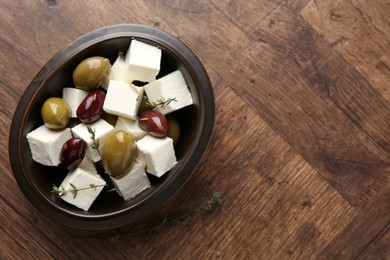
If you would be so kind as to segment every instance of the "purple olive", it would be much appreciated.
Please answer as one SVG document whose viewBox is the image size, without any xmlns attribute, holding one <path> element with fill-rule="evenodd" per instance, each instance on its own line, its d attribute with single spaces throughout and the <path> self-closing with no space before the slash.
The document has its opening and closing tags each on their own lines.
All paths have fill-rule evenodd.
<svg viewBox="0 0 390 260">
<path fill-rule="evenodd" d="M 138 120 L 138 121 L 140 128 L 148 132 L 152 135 L 158 137 L 162 137 L 166 136 L 168 128 L 168 123 L 166 117 L 160 113 L 156 111 L 152 110 L 146 110 L 142 112 L 141 113 Z"/>
<path fill-rule="evenodd" d="M 74 137 L 66 141 L 62 147 L 61 153 L 60 154 L 61 166 L 70 170 L 77 168 L 84 158 L 86 153 L 87 144 L 86 143 L 83 139 Z"/>
<path fill-rule="evenodd" d="M 103 110 L 103 106 L 106 94 L 103 90 L 97 89 L 99 90 L 94 90 L 89 93 L 80 104 L 76 112 L 78 118 L 84 123 L 92 123 L 96 121 L 100 118 L 104 111 Z"/>
</svg>

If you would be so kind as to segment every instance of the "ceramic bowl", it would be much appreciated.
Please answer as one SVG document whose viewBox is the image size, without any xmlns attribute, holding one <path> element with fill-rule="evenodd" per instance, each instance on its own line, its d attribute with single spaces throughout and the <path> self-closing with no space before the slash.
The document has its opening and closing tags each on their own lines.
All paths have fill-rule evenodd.
<svg viewBox="0 0 390 260">
<path fill-rule="evenodd" d="M 214 98 L 211 84 L 208 76 L 202 64 L 193 52 L 181 41 L 169 34 L 158 29 L 142 25 L 126 24 L 121 24 L 101 28 L 84 35 L 69 45 L 52 58 L 37 74 L 26 89 L 16 109 L 10 130 L 9 145 L 9 153 L 12 169 L 16 180 L 21 190 L 32 204 L 42 213 L 54 221 L 69 227 L 86 230 L 105 230 L 119 227 L 142 219 L 159 209 L 168 200 L 187 182 L 200 163 L 210 140 L 214 123 L 215 109 Z M 136 39 L 161 48 L 162 52 L 162 58 L 160 75 L 164 75 L 175 70 L 179 69 L 183 74 L 193 98 L 194 104 L 178 111 L 176 116 L 181 127 L 181 136 L 175 150 L 178 162 L 171 171 L 160 178 L 149 176 L 152 186 L 131 200 L 125 201 L 115 192 L 104 189 L 87 212 L 68 204 L 51 192 L 52 184 L 59 185 L 67 173 L 59 167 L 47 167 L 33 161 L 26 136 L 31 131 L 43 124 L 40 113 L 43 102 L 49 97 L 60 96 L 64 87 L 73 86 L 71 75 L 75 67 L 84 59 L 91 56 L 103 56 L 109 58 L 112 64 L 120 52 L 126 52 L 132 39 Z"/>
</svg>

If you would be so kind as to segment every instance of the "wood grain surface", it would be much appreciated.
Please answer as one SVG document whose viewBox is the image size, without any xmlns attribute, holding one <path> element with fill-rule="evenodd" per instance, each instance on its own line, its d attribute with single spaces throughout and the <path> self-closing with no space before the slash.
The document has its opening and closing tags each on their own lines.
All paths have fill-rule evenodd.
<svg viewBox="0 0 390 260">
<path fill-rule="evenodd" d="M 0 0 L 0 152 L 1 171 L 0 186 L 0 259 L 390 259 L 390 2 L 386 0 L 340 0 L 330 1 L 308 0 L 203 0 L 145 1 L 61 0 L 26 0 L 12 1 Z M 119 23 L 133 23 L 149 25 L 173 34 L 188 45 L 202 61 L 212 81 L 216 104 L 216 123 L 211 143 L 202 163 L 185 187 L 159 211 L 150 217 L 150 221 L 157 221 L 166 214 L 185 212 L 194 206 L 195 214 L 191 224 L 165 227 L 148 237 L 130 234 L 134 226 L 105 232 L 88 232 L 65 228 L 48 219 L 32 206 L 18 188 L 11 170 L 8 155 L 9 127 L 20 97 L 38 70 L 56 53 L 86 32 L 104 26 Z M 209 212 L 201 208 L 202 198 L 210 195 L 217 190 L 223 198 L 223 205 Z"/>
</svg>

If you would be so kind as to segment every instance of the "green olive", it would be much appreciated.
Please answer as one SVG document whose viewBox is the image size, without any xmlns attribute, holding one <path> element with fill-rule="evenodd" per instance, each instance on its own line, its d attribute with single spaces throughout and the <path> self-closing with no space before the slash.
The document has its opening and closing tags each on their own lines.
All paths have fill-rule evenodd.
<svg viewBox="0 0 390 260">
<path fill-rule="evenodd" d="M 136 152 L 136 143 L 134 137 L 129 133 L 123 130 L 117 130 L 107 139 L 102 149 L 102 159 L 103 165 L 108 174 L 109 174 L 113 177 L 118 178 L 122 177 L 126 172 L 132 165 L 135 158 Z"/>
<path fill-rule="evenodd" d="M 56 97 L 51 97 L 45 101 L 41 109 L 41 115 L 44 122 L 47 127 L 51 129 L 61 129 L 66 127 L 70 119 L 71 111 L 71 109 L 69 105 L 64 99 Z"/>
<path fill-rule="evenodd" d="M 169 137 L 173 140 L 173 144 L 176 145 L 179 139 L 180 135 L 180 127 L 178 122 L 174 116 L 170 115 L 166 115 L 167 120 L 168 124 L 167 136 Z"/>
<path fill-rule="evenodd" d="M 75 87 L 84 90 L 92 90 L 97 88 L 101 86 L 104 87 L 108 85 L 109 78 L 109 74 L 111 69 L 110 61 L 106 58 L 98 56 L 94 56 L 86 59 L 79 63 L 73 72 L 73 80 Z"/>
</svg>

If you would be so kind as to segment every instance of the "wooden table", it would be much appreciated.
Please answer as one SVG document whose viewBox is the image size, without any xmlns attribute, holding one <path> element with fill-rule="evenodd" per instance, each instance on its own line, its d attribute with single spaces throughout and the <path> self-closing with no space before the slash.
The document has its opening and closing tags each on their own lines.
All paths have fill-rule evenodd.
<svg viewBox="0 0 390 260">
<path fill-rule="evenodd" d="M 249 259 L 384 259 L 390 256 L 390 1 L 338 0 L 334 1 L 300 0 L 193 1 L 189 0 L 165 1 L 22 0 L 12 1 L 0 0 L 0 127 L 2 137 L 0 141 L 1 178 L 0 201 L 0 259 L 13 259 Z M 8 158 L 9 127 L 19 99 L 35 74 L 52 56 L 84 33 L 100 27 L 120 23 L 135 23 L 149 25 L 167 31 L 182 40 L 199 56 L 211 78 L 217 107 L 215 129 L 210 146 L 201 165 L 183 189 L 149 221 L 156 223 L 164 216 L 196 208 L 190 225 L 163 226 L 150 236 L 130 234 L 133 226 L 102 233 L 79 231 L 60 226 L 45 217 L 28 202 L 15 182 Z M 202 208 L 201 200 L 216 191 L 222 196 L 223 204 L 208 211 Z"/>
</svg>

